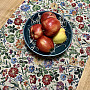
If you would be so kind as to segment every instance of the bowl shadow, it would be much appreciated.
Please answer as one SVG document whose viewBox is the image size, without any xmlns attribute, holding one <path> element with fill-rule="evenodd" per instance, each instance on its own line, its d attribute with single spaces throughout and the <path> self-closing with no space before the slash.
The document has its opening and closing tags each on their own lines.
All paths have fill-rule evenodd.
<svg viewBox="0 0 90 90">
<path fill-rule="evenodd" d="M 38 59 L 43 60 L 41 59 L 45 58 L 45 60 L 53 60 L 57 58 L 61 58 L 64 54 L 66 51 L 61 54 L 54 56 L 44 56 L 37 54 L 34 52 L 25 44 L 26 50 L 31 53 L 32 56 L 34 57 L 38 57 Z"/>
</svg>

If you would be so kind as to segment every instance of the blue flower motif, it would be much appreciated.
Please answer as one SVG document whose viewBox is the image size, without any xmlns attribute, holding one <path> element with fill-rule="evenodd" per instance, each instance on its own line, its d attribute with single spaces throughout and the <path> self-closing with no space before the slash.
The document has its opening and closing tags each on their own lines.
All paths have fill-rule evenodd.
<svg viewBox="0 0 90 90">
<path fill-rule="evenodd" d="M 22 79 L 22 75 L 18 75 L 16 78 L 16 81 L 24 81 Z"/>
<path fill-rule="evenodd" d="M 30 9 L 30 6 L 25 4 L 26 5 L 22 5 L 21 8 L 21 10 L 26 12 L 26 11 Z"/>
<path fill-rule="evenodd" d="M 82 3 L 79 3 L 78 6 L 81 7 L 82 7 Z"/>
<path fill-rule="evenodd" d="M 65 3 L 63 2 L 60 3 L 61 6 L 65 6 Z"/>
<path fill-rule="evenodd" d="M 71 9 L 69 12 L 69 14 L 72 14 L 73 11 L 75 11 Z"/>
<path fill-rule="evenodd" d="M 15 64 L 17 59 L 16 58 L 12 58 L 11 61 L 12 64 Z"/>
<path fill-rule="evenodd" d="M 29 70 L 31 73 L 34 72 L 35 67 L 33 66 L 31 66 L 30 65 Z"/>
<path fill-rule="evenodd" d="M 44 63 L 45 68 L 51 68 L 54 62 L 51 60 L 45 60 Z"/>
<path fill-rule="evenodd" d="M 61 77 L 60 75 L 61 80 L 64 80 L 62 81 L 66 80 L 66 75 L 65 74 L 61 74 Z"/>
<path fill-rule="evenodd" d="M 14 22 L 10 19 L 8 19 L 7 23 L 10 24 L 12 24 Z"/>
</svg>

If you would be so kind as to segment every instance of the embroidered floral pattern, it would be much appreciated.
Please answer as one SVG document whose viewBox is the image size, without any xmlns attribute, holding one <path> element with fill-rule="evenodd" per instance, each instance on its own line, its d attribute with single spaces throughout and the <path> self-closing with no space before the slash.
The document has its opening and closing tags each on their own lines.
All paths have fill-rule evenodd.
<svg viewBox="0 0 90 90">
<path fill-rule="evenodd" d="M 55 3 L 54 0 L 25 0 L 12 15 L 7 21 L 4 26 L 0 29 L 0 90 L 14 90 L 12 89 L 18 90 L 16 89 L 25 90 L 71 90 L 76 89 L 81 76 L 88 58 L 90 55 L 90 46 L 89 48 L 90 42 L 90 16 L 89 18 L 90 7 L 89 0 L 64 0 L 60 2 L 57 0 Z M 69 48 L 61 55 L 51 58 L 47 58 L 39 56 L 30 51 L 26 45 L 24 40 L 23 33 L 23 28 L 28 18 L 35 13 L 40 11 L 44 11 L 44 10 L 48 11 L 52 11 L 57 13 L 64 17 L 70 24 L 71 28 L 72 28 L 73 34 L 72 42 Z"/>
</svg>

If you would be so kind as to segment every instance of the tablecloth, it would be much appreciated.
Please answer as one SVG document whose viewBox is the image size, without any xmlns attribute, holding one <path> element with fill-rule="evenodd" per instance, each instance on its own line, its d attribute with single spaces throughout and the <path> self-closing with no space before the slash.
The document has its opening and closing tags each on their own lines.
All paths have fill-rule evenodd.
<svg viewBox="0 0 90 90">
<path fill-rule="evenodd" d="M 90 54 L 90 14 L 89 16 L 90 8 L 89 0 L 41 0 L 25 0 L 17 9 L 7 21 L 0 30 L 0 89 L 3 90 L 7 89 L 14 90 L 20 89 L 21 90 L 73 90 L 77 88 L 80 79 L 86 63 Z M 66 20 L 68 20 L 72 28 L 73 34 L 73 39 L 71 44 L 69 48 L 62 54 L 55 57 L 44 57 L 37 55 L 29 50 L 29 49 L 25 44 L 23 36 L 23 30 L 25 23 L 29 17 L 35 13 L 41 11 L 45 11 L 43 10 L 52 11 L 58 13 L 63 16 Z"/>
</svg>

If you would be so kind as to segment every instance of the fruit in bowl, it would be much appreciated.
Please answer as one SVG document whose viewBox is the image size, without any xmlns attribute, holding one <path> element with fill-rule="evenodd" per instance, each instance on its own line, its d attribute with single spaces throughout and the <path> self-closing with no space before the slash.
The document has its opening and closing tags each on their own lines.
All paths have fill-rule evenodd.
<svg viewBox="0 0 90 90">
<path fill-rule="evenodd" d="M 28 31 L 25 32 L 25 29 L 29 28 L 27 27 L 26 26 L 24 30 L 25 38 L 27 41 L 26 43 L 31 50 L 40 55 L 47 56 L 51 55 L 50 56 L 61 54 L 60 53 L 65 51 L 65 50 L 69 45 L 71 39 L 71 35 L 64 31 L 66 30 L 71 33 L 72 33 L 70 28 L 69 24 L 66 25 L 69 25 L 64 27 L 67 29 L 62 28 L 61 23 L 63 21 L 61 21 L 57 18 L 62 17 L 58 14 L 53 12 L 46 11 L 42 11 L 44 12 L 39 12 L 35 14 L 31 17 L 34 22 L 35 23 L 33 23 L 30 18 L 27 22 L 28 27 L 30 25 L 29 29 L 30 29 L 29 33 L 29 37 L 27 37 L 28 33 Z M 70 40 L 66 38 L 68 38 L 69 36 Z M 40 14 L 41 16 L 41 17 L 39 16 Z M 37 18 L 38 16 L 39 18 L 39 19 Z M 65 18 L 64 20 L 66 21 Z M 53 49 L 53 53 L 52 51 Z M 65 44 L 62 44 L 63 43 Z"/>
<path fill-rule="evenodd" d="M 41 19 L 39 20 L 41 20 L 41 24 L 35 24 L 31 26 L 30 31 L 30 35 L 33 40 L 36 40 L 36 47 L 41 51 L 45 53 L 51 52 L 54 48 L 54 42 L 56 44 L 60 44 L 64 42 L 66 39 L 67 38 L 65 33 L 65 29 L 63 28 L 61 28 L 61 24 L 59 20 L 57 18 L 55 14 L 51 12 L 46 12 L 41 15 Z"/>
<path fill-rule="evenodd" d="M 54 44 L 52 39 L 48 37 L 44 36 L 42 36 L 36 41 L 36 45 L 39 50 L 43 52 L 47 53 L 53 50 L 54 48 Z"/>
<path fill-rule="evenodd" d="M 60 28 L 60 29 L 57 34 L 53 37 L 53 42 L 56 44 L 60 44 L 66 41 L 67 37 L 65 31 L 65 29 L 64 28 Z"/>
<path fill-rule="evenodd" d="M 31 26 L 30 31 L 30 35 L 32 39 L 36 40 L 42 36 L 43 35 L 42 26 L 41 24 L 35 24 Z"/>
<path fill-rule="evenodd" d="M 60 21 L 56 18 L 48 18 L 42 22 L 42 26 L 44 30 L 44 34 L 47 36 L 52 37 L 53 36 L 60 30 L 61 26 Z"/>
<path fill-rule="evenodd" d="M 57 18 L 55 14 L 51 12 L 47 11 L 49 12 L 44 12 L 41 16 L 41 23 L 48 18 Z"/>
</svg>

